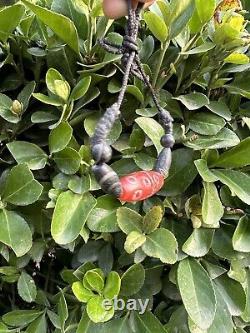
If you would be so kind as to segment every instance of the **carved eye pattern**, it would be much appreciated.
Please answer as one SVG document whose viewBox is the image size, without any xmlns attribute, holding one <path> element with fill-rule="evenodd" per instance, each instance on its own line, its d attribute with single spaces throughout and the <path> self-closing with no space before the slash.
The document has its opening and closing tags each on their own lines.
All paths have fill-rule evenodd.
<svg viewBox="0 0 250 333">
<path fill-rule="evenodd" d="M 144 200 L 150 197 L 156 193 L 160 190 L 164 183 L 164 176 L 159 173 L 154 171 L 150 171 L 146 172 L 144 171 L 141 171 L 125 176 L 120 179 L 121 189 L 121 194 L 118 198 L 122 201 L 132 202 L 137 201 Z"/>
<path fill-rule="evenodd" d="M 150 178 L 146 177 L 143 177 L 142 181 L 143 185 L 145 185 L 147 187 L 151 187 L 152 185 L 151 180 L 150 182 Z"/>
<path fill-rule="evenodd" d="M 143 192 L 142 190 L 139 190 L 135 191 L 135 192 L 133 196 L 133 201 L 137 201 L 140 200 L 141 196 L 142 198 Z"/>
</svg>

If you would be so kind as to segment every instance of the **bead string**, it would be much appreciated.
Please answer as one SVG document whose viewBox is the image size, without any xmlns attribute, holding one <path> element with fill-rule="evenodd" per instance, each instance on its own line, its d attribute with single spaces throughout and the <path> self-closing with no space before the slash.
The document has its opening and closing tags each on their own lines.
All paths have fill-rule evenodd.
<svg viewBox="0 0 250 333">
<path fill-rule="evenodd" d="M 128 19 L 122 45 L 117 45 L 105 39 L 99 41 L 101 46 L 107 51 L 113 54 L 122 54 L 121 62 L 124 69 L 124 74 L 121 89 L 116 103 L 109 107 L 101 118 L 96 127 L 95 132 L 91 140 L 92 155 L 96 163 L 92 169 L 94 174 L 102 189 L 107 193 L 114 194 L 117 198 L 121 193 L 121 184 L 118 176 L 111 167 L 106 164 L 112 157 L 112 150 L 106 141 L 109 134 L 115 122 L 120 116 L 120 108 L 123 102 L 127 87 L 130 75 L 133 75 L 140 79 L 149 88 L 155 105 L 158 111 L 159 117 L 159 121 L 164 128 L 165 134 L 161 139 L 161 143 L 163 148 L 158 157 L 154 170 L 166 176 L 168 173 L 171 163 L 171 149 L 174 145 L 173 128 L 173 120 L 169 112 L 161 107 L 153 87 L 152 86 L 149 79 L 144 70 L 138 54 L 137 40 L 140 22 L 140 13 L 144 4 L 139 3 L 137 9 L 133 9 L 131 0 L 128 0 Z"/>
</svg>

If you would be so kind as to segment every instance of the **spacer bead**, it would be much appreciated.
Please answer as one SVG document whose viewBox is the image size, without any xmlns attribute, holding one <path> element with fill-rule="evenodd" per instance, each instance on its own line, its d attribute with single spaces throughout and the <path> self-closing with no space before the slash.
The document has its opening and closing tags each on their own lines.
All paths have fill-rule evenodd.
<svg viewBox="0 0 250 333">
<path fill-rule="evenodd" d="M 174 138 L 172 134 L 164 134 L 166 135 L 162 136 L 161 141 L 161 145 L 165 148 L 172 148 L 175 142 Z"/>
<path fill-rule="evenodd" d="M 103 163 L 108 162 L 111 160 L 112 156 L 112 150 L 110 146 L 107 143 L 103 142 L 104 143 L 100 143 L 93 145 L 92 150 L 92 155 L 96 163 Z"/>
</svg>

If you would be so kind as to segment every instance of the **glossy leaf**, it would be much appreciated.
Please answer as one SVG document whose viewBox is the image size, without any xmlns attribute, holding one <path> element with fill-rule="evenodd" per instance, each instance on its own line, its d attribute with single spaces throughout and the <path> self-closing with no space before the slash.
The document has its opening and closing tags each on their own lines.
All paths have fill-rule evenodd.
<svg viewBox="0 0 250 333">
<path fill-rule="evenodd" d="M 15 5 L 7 7 L 0 10 L 0 39 L 2 42 L 6 42 L 9 36 L 18 25 L 21 19 L 24 14 L 25 10 L 24 6 L 20 4 Z M 11 16 L 11 20 L 9 19 Z"/>
<path fill-rule="evenodd" d="M 215 166 L 219 167 L 232 168 L 238 168 L 246 166 L 250 164 L 249 152 L 250 146 L 250 138 L 247 138 L 239 143 L 237 146 L 221 154 L 217 161 L 215 162 Z"/>
<path fill-rule="evenodd" d="M 212 324 L 215 316 L 216 306 L 216 301 L 214 289 L 211 281 L 208 275 L 201 265 L 197 261 L 193 259 L 185 259 L 179 263 L 177 276 L 178 280 L 178 284 L 183 301 L 186 309 L 189 315 L 195 324 L 202 329 L 208 329 Z"/>
<path fill-rule="evenodd" d="M 205 224 L 210 225 L 215 225 L 215 226 L 219 224 L 220 220 L 224 214 L 224 209 L 220 200 L 216 186 L 212 183 L 205 182 L 203 183 L 204 191 L 204 195 L 202 203 L 202 217 Z"/>
<path fill-rule="evenodd" d="M 43 187 L 38 181 L 34 179 L 32 172 L 29 170 L 28 166 L 24 164 L 20 164 L 12 168 L 10 172 L 7 177 L 2 194 L 3 200 L 7 202 L 15 205 L 24 206 L 31 204 L 38 200 L 42 193 Z"/>
<path fill-rule="evenodd" d="M 204 229 L 200 228 L 198 229 L 194 229 L 193 233 L 190 236 L 183 245 L 182 250 L 190 256 L 195 257 L 202 257 L 206 255 L 209 251 L 211 247 L 214 233 L 214 231 L 209 229 Z"/>
<path fill-rule="evenodd" d="M 142 265 L 140 264 L 134 264 L 122 275 L 121 280 L 121 289 L 120 291 L 121 295 L 126 296 L 130 296 L 136 294 L 142 287 L 144 283 L 145 277 L 145 271 Z"/>
<path fill-rule="evenodd" d="M 209 104 L 209 100 L 204 94 L 200 93 L 191 93 L 191 94 L 179 96 L 174 99 L 180 100 L 179 101 L 183 104 L 184 104 L 187 109 L 190 110 L 194 110 L 199 109 L 207 104 Z"/>
<path fill-rule="evenodd" d="M 62 122 L 56 128 L 52 130 L 49 136 L 49 145 L 50 153 L 55 153 L 60 151 L 64 149 L 68 144 L 72 136 L 73 131 L 70 125 L 66 122 Z"/>
<path fill-rule="evenodd" d="M 81 229 L 86 221 L 89 214 L 96 204 L 96 200 L 88 193 L 81 195 L 73 194 L 70 190 L 61 194 L 60 195 L 57 201 L 52 220 L 51 232 L 53 237 L 58 244 L 66 244 L 71 242 L 77 238 L 80 233 Z"/>
<path fill-rule="evenodd" d="M 213 170 L 213 172 L 223 184 L 227 185 L 230 189 L 232 193 L 236 195 L 244 202 L 248 204 L 250 204 L 250 176 L 242 172 L 229 170 Z"/>
<path fill-rule="evenodd" d="M 152 12 L 147 12 L 145 13 L 144 14 L 144 19 L 147 25 L 153 34 L 159 41 L 163 42 L 167 39 L 168 35 L 168 29 L 163 19 L 159 16 Z"/>
<path fill-rule="evenodd" d="M 128 234 L 134 231 L 137 232 L 141 233 L 143 225 L 142 224 L 143 220 L 141 216 L 137 213 L 131 209 L 124 207 L 117 209 L 117 219 L 119 227 L 124 233 Z"/>
<path fill-rule="evenodd" d="M 13 249 L 13 250 L 18 257 L 20 257 L 27 253 L 30 249 L 32 245 L 32 236 L 31 231 L 27 223 L 21 216 L 14 212 L 10 211 L 4 209 L 0 211 L 0 218 L 1 228 L 0 237 L 0 241 L 8 246 Z"/>
<path fill-rule="evenodd" d="M 78 35 L 75 26 L 71 20 L 64 16 L 60 14 L 51 11 L 29 2 L 25 0 L 21 1 L 46 25 L 61 39 L 66 43 L 77 53 L 79 53 L 79 48 Z"/>
<path fill-rule="evenodd" d="M 142 248 L 145 253 L 149 256 L 156 258 L 159 258 L 163 263 L 174 264 L 177 260 L 177 249 L 178 245 L 175 236 L 168 230 L 163 228 L 159 228 L 147 236 L 147 241 L 143 244 Z M 165 245 L 168 244 L 168 246 Z"/>
<path fill-rule="evenodd" d="M 19 164 L 27 163 L 27 164 L 31 170 L 36 170 L 43 169 L 45 166 L 48 158 L 44 151 L 39 147 L 36 145 L 29 142 L 21 141 L 14 141 L 10 143 L 7 146 L 10 152 L 13 156 L 14 158 L 17 162 Z"/>
<path fill-rule="evenodd" d="M 23 300 L 29 303 L 35 301 L 37 294 L 37 289 L 34 281 L 32 277 L 24 271 L 23 271 L 18 281 L 17 288 L 18 286 L 18 293 Z"/>
<path fill-rule="evenodd" d="M 232 240 L 234 249 L 237 251 L 242 252 L 250 252 L 250 220 L 248 216 L 243 216 L 245 217 L 240 218 L 239 223 L 238 221 L 237 227 L 234 233 Z"/>
</svg>

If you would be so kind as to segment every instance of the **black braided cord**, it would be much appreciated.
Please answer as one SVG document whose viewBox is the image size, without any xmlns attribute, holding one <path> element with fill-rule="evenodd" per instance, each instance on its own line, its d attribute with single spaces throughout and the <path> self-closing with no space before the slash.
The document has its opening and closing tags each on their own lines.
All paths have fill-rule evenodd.
<svg viewBox="0 0 250 333">
<path fill-rule="evenodd" d="M 132 75 L 143 81 L 150 91 L 159 115 L 159 121 L 164 128 L 165 134 L 161 139 L 161 143 L 163 148 L 158 157 L 156 163 L 154 170 L 166 176 L 168 173 L 171 163 L 171 149 L 174 145 L 173 128 L 173 120 L 168 111 L 161 107 L 157 98 L 155 91 L 150 82 L 149 78 L 146 74 L 141 63 L 138 53 L 137 39 L 140 21 L 140 14 L 143 4 L 138 5 L 137 9 L 133 9 L 131 0 L 128 0 L 128 17 L 125 34 L 123 41 L 122 46 L 111 43 L 105 39 L 100 40 L 100 45 L 107 51 L 114 54 L 122 54 L 121 62 L 124 69 L 122 86 L 116 103 L 109 107 L 101 118 L 96 127 L 95 132 L 91 140 L 91 145 L 92 155 L 95 161 L 95 164 L 92 169 L 97 180 L 104 192 L 120 197 L 121 192 L 121 187 L 119 178 L 115 171 L 106 164 L 112 159 L 112 149 L 107 143 L 107 138 L 115 122 L 120 116 L 120 108 L 124 99 L 130 75 Z"/>
</svg>

